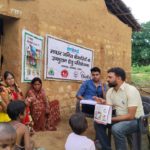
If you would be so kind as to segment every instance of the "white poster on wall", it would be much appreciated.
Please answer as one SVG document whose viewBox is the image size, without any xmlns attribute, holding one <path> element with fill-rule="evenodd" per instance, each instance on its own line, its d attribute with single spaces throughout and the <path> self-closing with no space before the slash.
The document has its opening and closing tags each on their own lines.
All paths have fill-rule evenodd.
<svg viewBox="0 0 150 150">
<path fill-rule="evenodd" d="M 43 49 L 43 37 L 36 35 L 26 30 L 23 30 L 22 33 L 22 82 L 29 82 L 35 77 L 40 77 L 41 75 L 41 70 Z"/>
<path fill-rule="evenodd" d="M 90 79 L 90 70 L 93 64 L 93 52 L 91 49 L 80 46 L 67 41 L 56 38 L 49 35 L 46 36 L 46 41 L 45 60 L 45 79 L 49 79 L 49 80 L 53 79 L 64 80 L 72 80 L 81 81 L 85 80 Z"/>
</svg>

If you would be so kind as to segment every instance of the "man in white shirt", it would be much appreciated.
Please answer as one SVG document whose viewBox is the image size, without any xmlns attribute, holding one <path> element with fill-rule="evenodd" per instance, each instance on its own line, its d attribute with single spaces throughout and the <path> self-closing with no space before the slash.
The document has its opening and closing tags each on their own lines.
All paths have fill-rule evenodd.
<svg viewBox="0 0 150 150">
<path fill-rule="evenodd" d="M 117 150 L 127 150 L 126 139 L 126 135 L 131 134 L 138 131 L 138 118 L 144 114 L 141 97 L 139 92 L 134 86 L 130 85 L 125 82 L 126 78 L 126 76 L 125 72 L 122 68 L 116 67 L 108 70 L 108 77 L 107 81 L 110 88 L 106 94 L 106 102 L 104 99 L 98 98 L 96 96 L 95 100 L 96 100 L 100 103 L 109 104 L 107 105 L 112 105 L 116 112 L 115 116 L 111 118 L 113 123 L 112 122 L 111 130 L 115 140 L 115 145 Z M 111 145 L 108 137 L 106 133 L 106 129 L 108 128 L 108 125 L 105 125 L 99 124 L 95 122 L 95 128 L 98 138 L 102 145 L 102 150 L 111 150 Z"/>
</svg>

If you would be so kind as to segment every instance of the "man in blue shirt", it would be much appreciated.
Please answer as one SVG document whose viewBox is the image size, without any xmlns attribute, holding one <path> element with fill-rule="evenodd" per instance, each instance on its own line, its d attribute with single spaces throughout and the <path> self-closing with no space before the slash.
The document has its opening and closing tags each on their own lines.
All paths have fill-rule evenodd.
<svg viewBox="0 0 150 150">
<path fill-rule="evenodd" d="M 91 70 L 91 75 L 92 79 L 86 81 L 82 83 L 82 84 L 76 96 L 78 100 L 77 101 L 76 111 L 79 112 L 80 110 L 80 100 L 84 99 L 87 100 L 94 100 L 93 96 L 104 98 L 105 96 L 106 90 L 106 86 L 102 83 L 100 78 L 101 74 L 101 70 L 97 67 L 93 67 Z M 89 113 L 91 113 L 90 109 L 92 109 L 90 105 L 89 106 L 87 105 L 82 105 L 82 111 L 86 111 L 86 113 L 89 109 Z"/>
</svg>

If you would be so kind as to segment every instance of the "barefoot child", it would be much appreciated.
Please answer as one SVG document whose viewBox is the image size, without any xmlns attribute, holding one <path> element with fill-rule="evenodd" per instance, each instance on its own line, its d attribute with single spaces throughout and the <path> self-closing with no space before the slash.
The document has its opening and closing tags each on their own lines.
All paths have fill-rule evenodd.
<svg viewBox="0 0 150 150">
<path fill-rule="evenodd" d="M 86 130 L 88 127 L 87 121 L 84 115 L 85 114 L 79 113 L 75 113 L 77 114 L 74 114 L 70 117 L 69 122 L 70 126 L 73 131 L 74 132 L 70 133 L 67 139 L 65 146 L 65 150 L 95 150 L 95 147 L 94 142 L 82 134 L 86 131 Z"/>
<path fill-rule="evenodd" d="M 16 150 L 32 150 L 31 148 L 31 144 L 29 132 L 27 128 L 24 124 L 21 123 L 25 116 L 25 112 L 26 106 L 24 102 L 19 100 L 15 101 L 13 101 L 8 104 L 7 111 L 8 115 L 11 119 L 10 124 L 16 129 L 17 135 L 16 146 Z"/>
<path fill-rule="evenodd" d="M 14 128 L 8 123 L 0 123 L 0 150 L 15 150 L 16 138 L 17 134 L 16 136 L 16 132 Z"/>
</svg>

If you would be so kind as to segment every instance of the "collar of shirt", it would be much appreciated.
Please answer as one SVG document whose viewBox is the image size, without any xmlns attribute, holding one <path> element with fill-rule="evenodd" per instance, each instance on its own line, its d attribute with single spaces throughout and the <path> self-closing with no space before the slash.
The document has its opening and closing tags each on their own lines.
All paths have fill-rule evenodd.
<svg viewBox="0 0 150 150">
<path fill-rule="evenodd" d="M 125 90 L 126 83 L 124 82 L 123 82 L 119 89 L 124 90 Z"/>
<path fill-rule="evenodd" d="M 93 85 L 95 86 L 95 84 L 93 80 L 92 79 L 90 80 Z M 99 82 L 98 86 L 102 86 L 101 82 L 99 80 Z"/>
<path fill-rule="evenodd" d="M 126 83 L 124 81 L 117 91 L 116 91 L 114 87 L 112 90 L 112 92 L 117 92 L 121 90 L 124 91 L 125 89 Z"/>
</svg>

